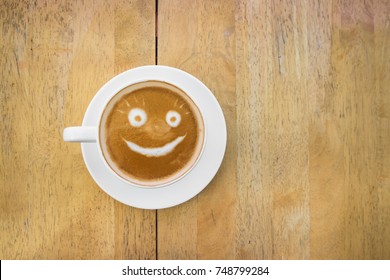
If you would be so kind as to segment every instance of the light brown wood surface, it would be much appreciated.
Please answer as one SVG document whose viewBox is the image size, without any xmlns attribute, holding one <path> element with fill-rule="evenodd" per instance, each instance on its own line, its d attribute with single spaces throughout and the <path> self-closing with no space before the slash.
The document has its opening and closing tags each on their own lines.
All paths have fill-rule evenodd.
<svg viewBox="0 0 390 280">
<path fill-rule="evenodd" d="M 145 211 L 125 206 L 106 195 L 92 180 L 82 160 L 80 145 L 64 143 L 62 139 L 62 128 L 72 125 L 80 125 L 89 102 L 101 86 L 112 77 L 126 69 L 155 62 L 155 1 L 8 1 L 1 5 L 1 36 L 1 91 L 0 112 L 2 119 L 0 127 L 1 142 L 0 179 L 0 259 L 98 259 L 129 258 L 156 259 L 156 239 L 155 211 Z"/>
<path fill-rule="evenodd" d="M 0 259 L 329 259 L 390 259 L 390 1 L 380 1 L 246 1 L 242 0 L 194 1 L 39 1 L 5 1 L 0 7 L 0 116 L 1 155 L 0 160 Z M 173 208 L 155 211 L 141 210 L 125 206 L 108 197 L 92 180 L 83 162 L 79 145 L 62 142 L 61 132 L 64 127 L 81 123 L 84 112 L 95 93 L 106 81 L 126 69 L 155 63 L 177 67 L 199 77 L 213 92 L 223 108 L 228 130 L 228 145 L 222 166 L 210 185 L 192 200 Z M 159 28 L 157 45 L 155 39 L 155 27 Z"/>
</svg>

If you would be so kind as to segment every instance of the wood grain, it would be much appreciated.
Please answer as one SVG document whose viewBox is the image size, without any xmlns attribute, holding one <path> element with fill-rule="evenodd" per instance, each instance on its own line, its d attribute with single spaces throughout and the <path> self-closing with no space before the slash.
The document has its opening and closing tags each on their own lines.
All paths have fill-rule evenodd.
<svg viewBox="0 0 390 280">
<path fill-rule="evenodd" d="M 389 70 L 389 17 L 390 5 L 380 1 L 367 2 L 361 1 L 329 3 L 322 1 L 311 7 L 316 10 L 322 5 L 320 17 L 310 18 L 309 57 L 314 63 L 310 64 L 310 73 L 316 73 L 310 81 L 309 103 L 311 112 L 310 129 L 311 233 L 311 257 L 324 259 L 374 259 L 389 258 L 389 226 L 390 216 L 387 173 L 389 173 L 388 158 L 389 140 L 388 135 L 390 126 L 386 114 L 389 97 L 389 82 L 384 75 Z M 314 30 L 321 30 L 320 35 Z"/>
<path fill-rule="evenodd" d="M 309 257 L 309 240 L 310 226 L 308 164 L 309 153 L 308 148 L 307 88 L 306 79 L 308 72 L 307 66 L 306 7 L 303 3 L 286 2 L 282 3 L 275 1 L 268 5 L 260 1 L 242 2 L 238 6 L 236 27 L 237 37 L 237 102 L 238 152 L 237 159 L 240 163 L 237 170 L 238 184 L 238 202 L 237 215 L 241 223 L 237 225 L 237 258 L 273 258 L 282 259 L 289 258 L 300 259 Z"/>
<path fill-rule="evenodd" d="M 0 8 L 0 113 L 2 119 L 0 123 L 0 259 L 328 259 L 390 259 L 390 2 L 385 0 L 327 1 L 204 0 L 186 1 L 172 0 L 62 1 L 4 1 Z M 84 165 L 79 145 L 63 143 L 61 133 L 64 126 L 79 125 L 91 98 L 105 82 L 123 70 L 145 64 L 154 64 L 156 51 L 158 63 L 183 69 L 202 80 L 214 93 L 221 105 L 227 122 L 228 142 L 225 158 L 217 175 L 202 193 L 182 205 L 158 211 L 145 211 L 125 206 L 111 199 L 93 182 Z M 156 50 L 155 31 L 156 8 L 158 12 L 158 38 Z"/>
<path fill-rule="evenodd" d="M 213 91 L 222 105 L 228 124 L 229 143 L 224 163 L 217 176 L 201 195 L 182 206 L 158 212 L 158 258 L 241 259 L 389 259 L 390 200 L 389 195 L 389 100 L 389 6 L 386 1 L 261 1 L 212 2 L 159 1 L 159 63 L 179 67 L 201 78 Z M 233 41 L 221 39 L 224 35 Z"/>
<path fill-rule="evenodd" d="M 227 126 L 229 133 L 226 156 L 220 170 L 215 179 L 211 183 L 200 195 L 186 203 L 177 207 L 158 211 L 158 259 L 224 259 L 234 256 L 234 228 L 235 222 L 236 162 L 235 107 L 236 103 L 235 92 L 235 74 L 234 1 L 163 1 L 159 0 L 158 5 L 158 64 L 173 66 L 189 72 L 204 82 L 216 96 L 222 106 L 227 122 Z"/>
<path fill-rule="evenodd" d="M 0 127 L 1 142 L 0 189 L 1 216 L 0 231 L 0 259 L 100 259 L 123 258 L 155 259 L 155 212 L 126 207 L 110 198 L 93 182 L 83 162 L 79 145 L 62 142 L 63 127 L 81 124 L 84 113 L 92 97 L 105 82 L 123 70 L 146 64 L 154 64 L 155 48 L 154 23 L 155 1 L 118 1 L 111 3 L 104 1 L 40 1 L 8 1 L 1 5 L 1 96 L 0 109 L 2 120 Z"/>
</svg>

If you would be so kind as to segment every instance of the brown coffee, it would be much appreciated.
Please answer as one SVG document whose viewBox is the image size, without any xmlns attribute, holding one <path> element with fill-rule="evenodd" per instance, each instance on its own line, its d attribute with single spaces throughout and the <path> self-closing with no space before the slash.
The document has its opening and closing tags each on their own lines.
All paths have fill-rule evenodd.
<svg viewBox="0 0 390 280">
<path fill-rule="evenodd" d="M 180 177 L 190 170 L 200 156 L 204 140 L 204 126 L 202 117 L 198 108 L 188 95 L 178 88 L 170 84 L 156 81 L 148 81 L 135 84 L 125 88 L 116 94 L 107 105 L 101 119 L 99 140 L 105 159 L 113 171 L 130 182 L 147 186 L 154 186 L 168 183 Z"/>
</svg>

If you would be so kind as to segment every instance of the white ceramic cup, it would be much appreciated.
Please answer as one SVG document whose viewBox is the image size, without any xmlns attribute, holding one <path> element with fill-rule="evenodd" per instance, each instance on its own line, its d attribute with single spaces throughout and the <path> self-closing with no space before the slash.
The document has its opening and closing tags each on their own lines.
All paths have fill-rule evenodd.
<svg viewBox="0 0 390 280">
<path fill-rule="evenodd" d="M 104 163 L 110 173 L 122 181 L 133 186 L 144 188 L 152 188 L 164 187 L 174 183 L 186 176 L 195 167 L 202 155 L 206 141 L 206 130 L 203 130 L 203 143 L 196 161 L 182 174 L 165 183 L 148 186 L 143 184 L 139 184 L 123 177 L 116 173 L 107 161 L 103 153 L 99 135 L 100 135 L 100 124 L 106 107 L 110 100 L 123 89 L 135 84 L 151 81 L 161 82 L 170 84 L 178 88 L 189 96 L 198 108 L 202 116 L 202 110 L 198 95 L 192 93 L 191 88 L 186 88 L 186 83 L 173 75 L 159 74 L 159 70 L 174 69 L 173 73 L 182 70 L 164 66 L 145 66 L 133 69 L 122 73 L 114 77 L 99 90 L 91 102 L 87 110 L 92 110 L 94 114 L 98 114 L 97 122 L 94 126 L 88 125 L 66 127 L 63 132 L 63 140 L 67 142 L 88 143 L 97 143 L 98 152 L 100 158 Z M 206 128 L 206 121 L 203 117 L 203 123 Z M 135 75 L 131 76 L 132 70 Z M 133 71 L 135 70 L 143 70 L 141 71 Z M 167 71 L 160 71 L 165 73 Z"/>
</svg>

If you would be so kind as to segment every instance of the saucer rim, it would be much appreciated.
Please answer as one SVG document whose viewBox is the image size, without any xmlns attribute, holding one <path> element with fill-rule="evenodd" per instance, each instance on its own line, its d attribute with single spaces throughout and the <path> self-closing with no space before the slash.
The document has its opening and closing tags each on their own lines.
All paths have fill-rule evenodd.
<svg viewBox="0 0 390 280">
<path fill-rule="evenodd" d="M 160 187 L 141 188 L 118 179 L 111 172 L 98 155 L 98 143 L 81 143 L 82 154 L 89 173 L 99 187 L 110 196 L 116 200 L 126 205 L 142 209 L 162 209 L 172 207 L 190 200 L 202 191 L 213 179 L 219 169 L 225 155 L 227 140 L 227 134 L 226 123 L 221 106 L 212 92 L 200 80 L 188 73 L 179 69 L 167 66 L 157 65 L 147 65 L 128 70 L 119 74 L 106 83 L 96 94 L 89 104 L 83 119 L 83 125 L 95 125 L 99 117 L 97 113 L 102 104 L 97 104 L 103 95 L 110 91 L 115 91 L 115 84 L 131 81 L 128 85 L 138 82 L 137 76 L 148 77 L 147 80 L 156 79 L 177 85 L 181 83 L 180 88 L 186 92 L 194 99 L 202 100 L 199 105 L 206 124 L 205 130 L 207 137 L 202 153 L 197 162 L 186 175 L 168 185 Z M 196 88 L 200 92 L 195 92 Z"/>
</svg>

